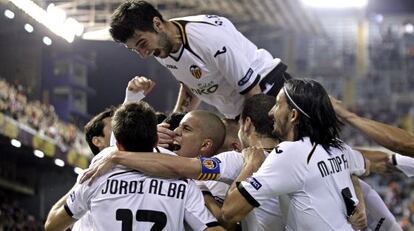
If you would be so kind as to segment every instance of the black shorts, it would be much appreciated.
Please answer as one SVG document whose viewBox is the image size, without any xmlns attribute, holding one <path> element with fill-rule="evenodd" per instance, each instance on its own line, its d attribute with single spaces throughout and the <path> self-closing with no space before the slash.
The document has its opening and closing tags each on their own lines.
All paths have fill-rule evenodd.
<svg viewBox="0 0 414 231">
<path fill-rule="evenodd" d="M 262 79 L 259 84 L 260 87 L 262 92 L 265 92 L 266 95 L 277 96 L 280 90 L 283 86 L 285 82 L 286 81 L 292 78 L 286 71 L 287 70 L 287 66 L 281 62 L 277 65 L 277 66 Z M 271 88 L 269 89 L 266 88 Z"/>
</svg>

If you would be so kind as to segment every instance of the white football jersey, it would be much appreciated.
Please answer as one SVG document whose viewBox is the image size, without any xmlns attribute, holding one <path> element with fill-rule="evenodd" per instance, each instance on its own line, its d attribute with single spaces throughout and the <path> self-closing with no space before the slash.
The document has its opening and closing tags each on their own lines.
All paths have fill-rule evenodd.
<svg viewBox="0 0 414 231">
<path fill-rule="evenodd" d="M 280 59 L 274 59 L 270 53 L 264 49 L 260 49 L 240 33 L 228 19 L 213 15 L 199 15 L 173 19 L 169 20 L 177 26 L 181 33 L 181 39 L 183 44 L 179 51 L 163 59 L 155 57 L 163 66 L 167 67 L 178 81 L 186 85 L 190 91 L 203 101 L 216 107 L 218 111 L 228 118 L 234 118 L 240 114 L 243 106 L 244 100 L 242 96 L 259 83 L 261 79 L 265 76 L 280 63 Z"/>
<path fill-rule="evenodd" d="M 90 187 L 86 184 L 78 185 L 70 195 L 66 202 L 65 209 L 73 218 L 78 219 L 84 215 L 87 211 L 91 211 L 91 218 L 94 230 L 184 230 L 184 220 L 188 223 L 193 230 L 203 230 L 210 226 L 214 226 L 218 224 L 216 220 L 208 211 L 204 205 L 204 201 L 201 192 L 192 180 L 185 179 L 181 180 L 153 178 L 145 175 L 137 171 L 118 166 L 98 179 Z"/>
<path fill-rule="evenodd" d="M 352 155 L 350 155 L 351 149 L 346 144 L 344 151 L 332 147 L 329 154 L 319 145 L 312 145 L 309 138 L 305 138 L 295 142 L 282 142 L 271 152 L 257 172 L 245 181 L 241 182 L 238 186 L 239 191 L 253 206 L 257 207 L 270 198 L 273 198 L 279 195 L 287 194 L 289 198 L 289 205 L 287 219 L 287 230 L 292 230 L 299 231 L 322 230 L 326 231 L 331 230 L 353 230 L 352 226 L 347 222 L 347 214 L 350 214 L 351 205 L 347 211 L 346 203 L 352 203 L 352 205 L 356 205 L 358 201 L 355 195 L 355 191 L 350 176 L 355 171 L 352 166 L 351 161 Z"/>
<path fill-rule="evenodd" d="M 280 210 L 278 197 L 275 197 L 263 202 L 262 206 L 258 208 L 254 208 L 241 222 L 242 228 L 243 231 L 266 231 L 264 230 L 273 231 L 280 231 L 284 230 L 284 223 L 281 210 Z M 239 176 L 241 170 L 242 170 L 244 161 L 241 153 L 234 151 L 227 151 L 214 156 L 212 159 L 216 159 L 220 168 L 220 173 L 217 180 L 225 183 L 230 184 Z M 215 195 L 214 193 L 211 194 Z"/>
</svg>

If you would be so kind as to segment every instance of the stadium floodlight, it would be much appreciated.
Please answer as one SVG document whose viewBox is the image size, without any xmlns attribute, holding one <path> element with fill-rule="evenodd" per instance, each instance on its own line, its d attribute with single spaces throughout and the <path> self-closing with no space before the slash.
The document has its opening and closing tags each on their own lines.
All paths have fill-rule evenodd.
<svg viewBox="0 0 414 231">
<path fill-rule="evenodd" d="M 413 34 L 414 32 L 414 25 L 410 23 L 408 23 L 404 25 L 404 32 L 408 34 Z"/>
<path fill-rule="evenodd" d="M 4 12 L 5 17 L 10 18 L 8 19 L 13 19 L 15 17 L 15 13 L 10 10 L 6 9 Z"/>
<path fill-rule="evenodd" d="M 11 145 L 17 148 L 20 148 L 21 146 L 21 142 L 19 140 L 15 139 L 11 139 Z"/>
<path fill-rule="evenodd" d="M 44 157 L 44 153 L 42 151 L 35 149 L 37 150 L 33 150 L 35 151 L 33 152 L 35 156 L 39 158 L 43 158 Z"/>
<path fill-rule="evenodd" d="M 82 173 L 83 171 L 84 170 L 78 167 L 75 167 L 74 170 L 74 172 L 78 175 Z"/>
<path fill-rule="evenodd" d="M 352 8 L 361 8 L 365 7 L 368 3 L 368 0 L 302 0 L 303 4 L 310 7 L 317 8 L 337 9 Z"/>
<path fill-rule="evenodd" d="M 111 39 L 109 31 L 109 27 L 106 27 L 106 28 L 98 30 L 85 32 L 82 36 L 83 39 L 88 40 L 104 40 Z"/>
<path fill-rule="evenodd" d="M 64 161 L 60 159 L 56 158 L 54 162 L 55 164 L 56 165 L 60 167 L 64 167 L 65 165 Z"/>
<path fill-rule="evenodd" d="M 50 46 L 52 44 L 52 40 L 48 37 L 46 36 L 44 37 L 43 38 L 43 43 L 47 45 L 48 46 Z"/>
<path fill-rule="evenodd" d="M 66 15 L 65 11 L 54 5 L 53 3 L 49 4 L 46 11 L 31 0 L 8 0 L 11 2 L 17 7 L 24 11 L 27 14 L 37 21 L 45 26 L 50 30 L 57 35 L 61 37 L 70 43 L 74 41 L 75 35 L 81 36 L 83 32 L 83 25 L 74 19 L 66 19 Z"/>
<path fill-rule="evenodd" d="M 34 30 L 33 26 L 29 24 L 26 24 L 25 23 L 24 28 L 28 33 L 32 33 Z"/>
</svg>

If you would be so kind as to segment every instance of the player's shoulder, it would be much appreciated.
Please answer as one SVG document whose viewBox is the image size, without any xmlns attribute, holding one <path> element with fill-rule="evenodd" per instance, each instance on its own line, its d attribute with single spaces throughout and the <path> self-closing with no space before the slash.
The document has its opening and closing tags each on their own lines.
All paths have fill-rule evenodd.
<svg viewBox="0 0 414 231">
<path fill-rule="evenodd" d="M 284 154 L 289 153 L 289 155 L 300 155 L 305 152 L 309 152 L 310 149 L 312 149 L 312 145 L 309 139 L 310 138 L 305 137 L 296 141 L 284 141 L 280 143 L 275 147 L 271 153 L 272 154 Z"/>
<path fill-rule="evenodd" d="M 218 154 L 213 156 L 212 158 L 214 158 L 218 159 L 222 161 L 228 159 L 241 159 L 243 158 L 240 152 L 234 151 L 233 150 L 231 151 L 222 152 Z"/>
<path fill-rule="evenodd" d="M 170 155 L 177 156 L 177 154 L 165 148 L 157 146 L 157 147 L 154 148 L 154 152 L 156 152 Z"/>
<path fill-rule="evenodd" d="M 109 155 L 110 155 L 114 152 L 118 150 L 116 146 L 110 146 L 102 150 L 96 155 L 92 158 L 91 163 L 92 164 L 97 161 L 108 156 Z"/>
</svg>

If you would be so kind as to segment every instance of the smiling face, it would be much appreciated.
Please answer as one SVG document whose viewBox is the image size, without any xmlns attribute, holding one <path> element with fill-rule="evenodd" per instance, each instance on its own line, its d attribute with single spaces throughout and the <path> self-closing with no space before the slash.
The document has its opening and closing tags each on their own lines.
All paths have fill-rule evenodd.
<svg viewBox="0 0 414 231">
<path fill-rule="evenodd" d="M 273 126 L 273 133 L 282 140 L 288 140 L 289 131 L 292 126 L 289 119 L 290 113 L 291 111 L 287 102 L 286 98 L 282 88 L 276 98 L 276 102 L 275 104 L 269 112 L 268 114 L 270 118 L 274 121 Z"/>
<path fill-rule="evenodd" d="M 174 130 L 177 136 L 176 142 L 180 145 L 180 149 L 176 151 L 177 155 L 187 157 L 195 157 L 199 156 L 201 147 L 204 140 L 203 137 L 202 130 L 200 124 L 200 120 L 190 112 L 184 116 L 180 123 L 179 127 Z"/>
<path fill-rule="evenodd" d="M 173 44 L 164 31 L 156 32 L 149 32 L 135 31 L 134 35 L 126 41 L 125 46 L 129 49 L 138 54 L 143 58 L 146 58 L 152 55 L 161 58 L 166 58 L 171 52 L 173 48 Z"/>
</svg>

